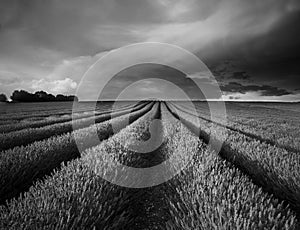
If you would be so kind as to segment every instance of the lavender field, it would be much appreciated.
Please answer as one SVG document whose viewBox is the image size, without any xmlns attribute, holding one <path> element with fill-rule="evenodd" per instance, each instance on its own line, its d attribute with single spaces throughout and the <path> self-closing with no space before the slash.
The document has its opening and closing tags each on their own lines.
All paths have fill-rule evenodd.
<svg viewBox="0 0 300 230">
<path fill-rule="evenodd" d="M 207 104 L 203 102 L 194 102 L 197 111 L 192 112 L 185 102 L 167 101 L 145 101 L 139 102 L 120 102 L 113 108 L 111 102 L 98 103 L 95 110 L 90 103 L 78 103 L 77 110 L 72 112 L 72 102 L 8 104 L 1 105 L 0 128 L 0 229 L 299 229 L 300 207 L 300 103 L 226 103 L 227 119 L 212 120 Z M 145 188 L 131 188 L 119 186 L 104 179 L 95 172 L 100 169 L 106 173 L 114 172 L 107 156 L 123 164 L 138 168 L 149 168 L 171 158 L 174 163 L 182 161 L 180 156 L 192 156 L 188 164 L 172 178 L 158 185 Z M 156 149 L 148 153 L 140 153 L 132 150 L 126 146 L 139 141 L 146 141 L 149 137 L 151 121 L 159 119 L 162 125 L 162 130 L 154 130 L 157 135 L 161 134 L 162 144 Z M 222 148 L 217 153 L 209 143 L 210 139 L 222 143 Z M 100 143 L 91 140 L 91 129 L 96 130 Z M 151 181 L 152 174 L 148 174 L 146 179 Z M 114 131 L 113 126 L 119 126 L 118 132 Z"/>
</svg>

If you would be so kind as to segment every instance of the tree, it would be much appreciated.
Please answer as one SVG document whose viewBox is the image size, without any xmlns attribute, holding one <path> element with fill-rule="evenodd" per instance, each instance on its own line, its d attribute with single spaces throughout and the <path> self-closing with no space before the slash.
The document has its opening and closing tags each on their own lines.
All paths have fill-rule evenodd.
<svg viewBox="0 0 300 230">
<path fill-rule="evenodd" d="M 36 98 L 37 101 L 45 102 L 54 101 L 56 100 L 55 96 L 51 94 L 49 94 L 43 91 L 37 91 L 39 92 L 35 92 L 35 94 L 34 94 Z"/>
<path fill-rule="evenodd" d="M 0 102 L 7 102 L 7 96 L 4 94 L 0 94 Z"/>
<path fill-rule="evenodd" d="M 56 101 L 78 101 L 78 97 L 73 95 L 67 96 L 60 94 L 59 93 L 56 97 Z"/>
<path fill-rule="evenodd" d="M 36 101 L 36 97 L 32 94 L 26 91 L 22 90 L 15 90 L 12 95 L 11 97 L 12 101 L 19 102 L 31 102 Z"/>
<path fill-rule="evenodd" d="M 43 91 L 38 91 L 33 94 L 28 92 L 24 90 L 15 90 L 12 95 L 11 98 L 13 102 L 44 102 L 63 101 L 78 101 L 78 99 L 77 97 L 73 95 L 67 96 L 60 94 L 59 93 L 56 97 L 53 95 Z"/>
<path fill-rule="evenodd" d="M 78 97 L 73 95 L 69 95 L 71 96 L 67 96 L 67 101 L 78 101 Z"/>
</svg>

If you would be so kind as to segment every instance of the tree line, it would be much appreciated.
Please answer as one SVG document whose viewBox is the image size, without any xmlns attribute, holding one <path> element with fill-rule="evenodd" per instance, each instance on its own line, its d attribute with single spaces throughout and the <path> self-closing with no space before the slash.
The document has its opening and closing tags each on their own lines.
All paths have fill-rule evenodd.
<svg viewBox="0 0 300 230">
<path fill-rule="evenodd" d="M 42 91 L 38 91 L 34 93 L 30 93 L 24 90 L 15 90 L 10 97 L 10 98 L 12 101 L 13 102 L 45 102 L 64 101 L 78 101 L 78 99 L 76 96 L 72 95 L 65 95 L 59 94 L 55 96 L 46 92 Z M 7 102 L 8 100 L 6 95 L 4 94 L 0 94 L 0 102 Z"/>
</svg>

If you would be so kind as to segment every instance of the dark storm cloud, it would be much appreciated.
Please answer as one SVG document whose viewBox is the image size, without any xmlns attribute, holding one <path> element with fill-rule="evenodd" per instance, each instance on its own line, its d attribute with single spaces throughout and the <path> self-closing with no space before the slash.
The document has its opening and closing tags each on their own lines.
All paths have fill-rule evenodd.
<svg viewBox="0 0 300 230">
<path fill-rule="evenodd" d="M 276 60 L 259 59 L 256 61 L 246 61 L 242 58 L 239 60 L 234 60 L 223 62 L 210 66 L 210 68 L 217 80 L 221 83 L 227 83 L 231 81 L 240 82 L 238 83 L 245 84 L 270 85 L 276 87 L 285 89 L 288 91 L 293 91 L 300 83 L 300 58 L 279 58 Z"/>
<path fill-rule="evenodd" d="M 292 93 L 284 89 L 279 88 L 267 85 L 261 85 L 263 86 L 255 85 L 243 85 L 239 83 L 235 82 L 229 82 L 228 84 L 222 85 L 220 87 L 222 91 L 229 93 L 240 93 L 244 94 L 248 92 L 260 92 L 261 96 L 280 96 L 292 94 Z"/>
<path fill-rule="evenodd" d="M 242 71 L 243 72 L 234 72 L 232 78 L 233 79 L 242 80 L 246 80 L 251 78 L 246 72 Z"/>
<path fill-rule="evenodd" d="M 262 96 L 280 96 L 292 94 L 292 93 L 284 89 L 281 89 L 276 87 L 265 85 L 264 85 L 260 87 L 262 92 Z"/>
<path fill-rule="evenodd" d="M 234 69 L 231 70 L 225 67 L 222 67 L 222 69 L 212 69 L 211 67 L 211 70 L 216 78 L 222 82 L 222 81 L 227 80 L 235 80 L 246 81 L 250 81 L 252 78 L 247 72 L 243 71 L 237 71 L 236 73 Z"/>
</svg>

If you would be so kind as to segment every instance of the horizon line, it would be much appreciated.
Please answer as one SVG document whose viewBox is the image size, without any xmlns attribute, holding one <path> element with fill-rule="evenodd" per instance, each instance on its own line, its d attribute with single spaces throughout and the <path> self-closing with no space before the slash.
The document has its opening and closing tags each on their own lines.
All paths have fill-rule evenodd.
<svg viewBox="0 0 300 230">
<path fill-rule="evenodd" d="M 159 99 L 144 99 L 140 100 L 134 99 L 121 99 L 115 100 L 109 99 L 106 99 L 97 101 L 89 100 L 78 100 L 78 102 L 100 102 L 125 101 L 123 102 L 128 101 L 156 101 L 154 100 L 161 101 L 180 101 L 185 102 L 185 101 L 204 102 L 243 102 L 254 103 L 258 102 L 275 103 L 300 103 L 300 100 L 295 101 L 283 100 L 225 100 L 211 99 L 207 100 L 201 99 L 193 99 L 189 100 L 181 99 L 169 99 L 165 100 Z"/>
</svg>

